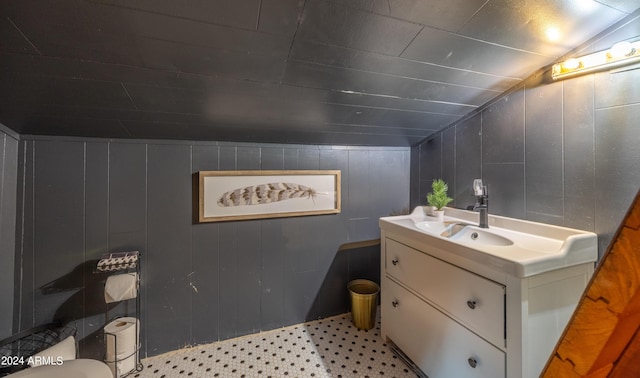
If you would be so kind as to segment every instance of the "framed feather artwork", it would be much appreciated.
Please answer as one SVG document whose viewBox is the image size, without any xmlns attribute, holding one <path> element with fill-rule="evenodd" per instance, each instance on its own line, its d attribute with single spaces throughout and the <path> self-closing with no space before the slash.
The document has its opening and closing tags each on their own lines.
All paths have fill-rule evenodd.
<svg viewBox="0 0 640 378">
<path fill-rule="evenodd" d="M 341 170 L 266 170 L 264 171 L 198 171 L 198 194 L 199 222 L 211 222 L 316 215 L 341 213 Z"/>
</svg>

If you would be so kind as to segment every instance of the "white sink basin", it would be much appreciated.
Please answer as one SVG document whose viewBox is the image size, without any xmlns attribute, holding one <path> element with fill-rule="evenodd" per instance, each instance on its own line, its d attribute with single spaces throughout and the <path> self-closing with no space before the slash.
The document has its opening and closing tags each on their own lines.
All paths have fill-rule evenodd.
<svg viewBox="0 0 640 378">
<path fill-rule="evenodd" d="M 458 241 L 463 243 L 499 246 L 510 246 L 514 244 L 514 242 L 507 238 L 478 227 L 472 226 L 464 226 L 462 229 L 448 236 L 449 239 Z"/>
<path fill-rule="evenodd" d="M 515 243 L 507 237 L 499 235 L 486 229 L 480 228 L 467 223 L 452 222 L 424 221 L 415 223 L 416 227 L 421 230 L 437 236 L 441 236 L 462 243 L 501 246 L 509 246 Z"/>
<path fill-rule="evenodd" d="M 415 223 L 415 227 L 421 230 L 434 235 L 439 235 L 443 233 L 451 224 L 450 223 L 446 223 L 442 221 L 423 221 Z"/>
<path fill-rule="evenodd" d="M 381 218 L 379 223 L 382 230 L 410 238 L 422 243 L 484 263 L 488 263 L 518 277 L 526 277 L 534 274 L 589 262 L 595 262 L 597 258 L 597 237 L 595 233 L 512 218 L 489 215 L 489 229 L 478 228 L 478 213 L 464 210 L 445 208 L 445 219 L 441 220 L 425 215 L 423 207 L 419 207 L 410 215 Z"/>
</svg>

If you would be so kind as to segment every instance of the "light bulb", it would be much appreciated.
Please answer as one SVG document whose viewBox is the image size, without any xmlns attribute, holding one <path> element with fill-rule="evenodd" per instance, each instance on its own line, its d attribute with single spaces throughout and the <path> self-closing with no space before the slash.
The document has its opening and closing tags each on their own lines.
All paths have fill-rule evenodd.
<svg viewBox="0 0 640 378">
<path fill-rule="evenodd" d="M 609 51 L 610 56 L 613 58 L 621 58 L 625 56 L 630 55 L 633 51 L 633 47 L 631 43 L 624 41 L 623 42 L 619 42 L 613 45 Z"/>
<path fill-rule="evenodd" d="M 580 62 L 578 59 L 572 58 L 563 62 L 562 65 L 565 69 L 571 70 L 575 70 L 576 69 L 580 66 Z"/>
<path fill-rule="evenodd" d="M 559 29 L 555 27 L 548 27 L 545 31 L 546 36 L 549 41 L 555 41 L 559 40 L 561 34 Z"/>
</svg>

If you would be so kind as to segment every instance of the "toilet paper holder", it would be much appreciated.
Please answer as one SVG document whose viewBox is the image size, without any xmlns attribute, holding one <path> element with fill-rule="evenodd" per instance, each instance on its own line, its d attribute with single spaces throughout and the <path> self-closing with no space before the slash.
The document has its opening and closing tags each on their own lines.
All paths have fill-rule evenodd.
<svg viewBox="0 0 640 378">
<path fill-rule="evenodd" d="M 109 367 L 116 378 L 125 377 L 133 373 L 141 371 L 143 367 L 140 361 L 139 352 L 141 345 L 139 338 L 139 322 L 138 318 L 128 317 L 117 317 L 109 323 L 105 325 L 104 330 L 106 349 L 104 361 Z"/>
<path fill-rule="evenodd" d="M 131 314 L 135 320 L 135 343 L 132 350 L 128 350 L 126 356 L 119 355 L 118 350 L 118 333 L 106 331 L 108 327 L 118 320 L 123 321 L 133 319 L 129 317 L 117 316 L 110 318 L 109 313 L 110 306 L 106 305 L 105 315 L 105 319 L 108 319 L 103 328 L 104 341 L 105 349 L 109 345 L 113 346 L 114 351 L 109 351 L 105 350 L 105 356 L 104 360 L 112 369 L 116 378 L 125 377 L 129 375 L 143 370 L 143 365 L 141 362 L 139 352 L 141 344 L 139 337 L 140 331 L 140 299 L 139 284 L 141 277 L 140 273 L 141 269 L 141 255 L 138 250 L 129 252 L 115 252 L 103 254 L 97 263 L 94 273 L 109 274 L 105 280 L 105 286 L 108 278 L 116 275 L 133 273 L 135 278 L 135 293 L 123 296 L 123 300 L 119 301 L 109 300 L 105 299 L 105 303 L 117 303 L 135 300 L 135 313 Z M 133 367 L 127 371 L 121 372 L 122 366 L 128 367 L 130 358 L 134 359 Z M 111 354 L 112 358 L 107 355 Z"/>
</svg>

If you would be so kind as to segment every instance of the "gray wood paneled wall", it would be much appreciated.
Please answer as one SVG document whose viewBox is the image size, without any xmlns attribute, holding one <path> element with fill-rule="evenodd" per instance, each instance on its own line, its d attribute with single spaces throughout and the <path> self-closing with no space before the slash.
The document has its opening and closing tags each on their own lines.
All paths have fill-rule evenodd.
<svg viewBox="0 0 640 378">
<path fill-rule="evenodd" d="M 605 251 L 640 186 L 640 128 L 637 123 L 640 118 L 640 68 L 632 66 L 621 70 L 598 73 L 549 84 L 541 84 L 532 78 L 473 117 L 438 134 L 412 149 L 412 204 L 422 202 L 433 178 L 442 177 L 450 184 L 456 206 L 463 208 L 474 203 L 471 186 L 474 178 L 482 178 L 489 186 L 490 213 L 598 232 L 600 256 Z M 640 34 L 640 20 L 636 19 L 613 33 L 602 37 L 596 45 L 587 47 L 595 51 Z"/>
<path fill-rule="evenodd" d="M 379 279 L 379 245 L 350 249 L 341 248 L 348 243 L 379 238 L 378 217 L 408 210 L 410 148 L 396 148 L 246 144 L 167 141 L 139 141 L 25 137 L 20 154 L 24 168 L 24 195 L 19 197 L 22 230 L 17 257 L 25 272 L 16 292 L 20 299 L 16 314 L 22 329 L 56 318 L 77 318 L 84 356 L 99 354 L 99 331 L 105 321 L 102 285 L 90 271 L 96 259 L 104 252 L 138 250 L 142 253 L 142 329 L 143 355 L 154 355 L 175 349 L 275 328 L 348 311 L 347 281 L 353 278 Z M 255 169 L 340 169 L 342 173 L 342 213 L 330 215 L 201 224 L 192 224 L 192 174 L 200 170 L 250 170 Z M 124 314 L 133 307 L 122 304 L 110 310 L 110 315 Z"/>
<path fill-rule="evenodd" d="M 13 328 L 13 321 L 14 291 L 14 267 L 16 224 L 16 199 L 18 159 L 18 139 L 15 134 L 0 124 L 0 315 L 0 339 L 11 336 Z"/>
</svg>

